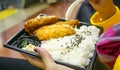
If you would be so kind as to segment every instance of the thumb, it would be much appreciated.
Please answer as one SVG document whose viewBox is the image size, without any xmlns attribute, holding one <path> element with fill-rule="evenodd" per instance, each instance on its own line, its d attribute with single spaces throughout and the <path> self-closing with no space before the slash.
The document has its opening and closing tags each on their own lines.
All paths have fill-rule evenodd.
<svg viewBox="0 0 120 70">
<path fill-rule="evenodd" d="M 42 60 L 42 61 L 45 65 L 45 66 L 49 67 L 50 66 L 54 63 L 55 63 L 51 56 L 48 52 L 48 51 L 43 48 L 39 47 L 35 47 L 34 49 L 40 56 Z"/>
</svg>

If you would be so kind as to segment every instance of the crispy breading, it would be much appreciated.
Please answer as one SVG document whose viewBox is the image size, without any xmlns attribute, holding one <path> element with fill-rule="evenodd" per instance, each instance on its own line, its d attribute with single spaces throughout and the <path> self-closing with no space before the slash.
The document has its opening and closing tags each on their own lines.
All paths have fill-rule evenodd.
<svg viewBox="0 0 120 70">
<path fill-rule="evenodd" d="M 77 20 L 69 20 L 65 21 L 61 21 L 56 23 L 57 24 L 68 24 L 74 28 L 76 25 L 79 25 L 79 21 Z"/>
<path fill-rule="evenodd" d="M 62 37 L 68 35 L 72 35 L 76 33 L 73 28 L 73 27 L 68 24 L 61 24 L 63 25 L 59 24 L 54 24 L 52 25 L 44 26 L 40 28 L 35 31 L 34 30 L 34 35 L 38 37 L 39 40 L 46 40 L 54 38 Z"/>
<path fill-rule="evenodd" d="M 60 19 L 58 17 L 54 16 L 42 16 L 40 17 L 36 17 L 38 18 L 31 19 L 25 22 L 27 23 L 24 24 L 25 28 L 25 31 L 29 33 L 34 33 L 32 32 L 42 26 L 51 24 L 55 23 Z"/>
</svg>

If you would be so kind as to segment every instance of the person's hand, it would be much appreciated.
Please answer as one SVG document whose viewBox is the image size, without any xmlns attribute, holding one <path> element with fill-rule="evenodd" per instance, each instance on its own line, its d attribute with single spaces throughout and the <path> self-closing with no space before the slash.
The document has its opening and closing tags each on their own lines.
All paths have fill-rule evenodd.
<svg viewBox="0 0 120 70">
<path fill-rule="evenodd" d="M 116 9 L 112 0 L 89 0 L 89 2 L 95 10 L 99 12 L 102 18 L 102 20 L 105 20 L 111 17 L 111 15 L 112 17 L 114 13 L 115 15 Z"/>
<path fill-rule="evenodd" d="M 34 50 L 40 55 L 41 59 L 34 57 L 29 56 L 24 54 L 22 54 L 32 65 L 36 66 L 45 70 L 74 70 L 70 68 L 59 64 L 56 64 L 48 52 L 44 49 L 40 47 L 35 47 Z"/>
</svg>

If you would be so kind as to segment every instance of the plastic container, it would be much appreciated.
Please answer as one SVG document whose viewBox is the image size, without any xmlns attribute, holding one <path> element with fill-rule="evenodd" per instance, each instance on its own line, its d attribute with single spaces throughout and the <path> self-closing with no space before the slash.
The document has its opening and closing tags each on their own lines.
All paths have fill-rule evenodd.
<svg viewBox="0 0 120 70">
<path fill-rule="evenodd" d="M 27 43 L 31 43 L 36 46 L 40 46 L 41 43 L 40 40 L 36 39 L 38 38 L 34 36 L 29 36 L 25 31 L 24 29 L 21 29 L 19 32 L 14 35 L 6 42 L 5 41 L 4 47 L 6 47 L 20 52 L 23 53 L 39 58 L 41 57 L 39 56 L 38 55 L 36 52 L 32 52 L 26 51 L 22 49 L 21 49 L 20 45 L 23 41 L 27 41 Z M 70 67 L 76 70 L 93 70 L 97 55 L 95 50 L 93 57 L 92 57 L 90 62 L 89 65 L 84 68 L 83 68 L 73 65 L 70 64 L 57 61 L 54 62 Z M 84 22 L 80 22 L 80 25 L 77 27 L 80 27 L 82 25 L 90 26 L 90 24 Z M 61 18 L 60 20 L 65 21 L 65 20 Z M 101 31 L 102 33 L 102 30 L 100 27 Z"/>
</svg>

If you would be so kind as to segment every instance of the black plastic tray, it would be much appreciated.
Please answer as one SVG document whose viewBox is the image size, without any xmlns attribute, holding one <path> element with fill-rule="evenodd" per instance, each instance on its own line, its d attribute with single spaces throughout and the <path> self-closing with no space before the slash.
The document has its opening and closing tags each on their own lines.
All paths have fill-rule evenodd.
<svg viewBox="0 0 120 70">
<path fill-rule="evenodd" d="M 12 36 L 8 41 L 4 43 L 4 47 L 6 47 L 21 52 L 21 53 L 24 53 L 36 57 L 40 58 L 40 56 L 36 53 L 35 52 L 29 52 L 21 49 L 18 47 L 19 40 L 21 40 L 22 38 L 27 38 L 34 42 L 37 44 L 37 46 L 40 46 L 40 41 L 35 37 L 34 36 L 30 36 L 26 33 L 24 28 L 20 30 L 19 32 Z M 94 52 L 94 56 L 91 58 L 91 60 L 89 64 L 86 68 L 82 68 L 74 65 L 68 64 L 67 63 L 59 62 L 59 61 L 55 61 L 55 62 L 72 68 L 76 70 L 93 70 L 94 67 L 94 64 L 95 64 L 96 58 L 97 57 L 96 51 Z M 82 25 L 90 26 L 90 24 L 84 22 L 80 22 L 80 25 L 78 27 Z M 61 19 L 61 20 L 64 20 L 64 19 Z M 98 27 L 99 28 L 99 27 Z M 101 29 L 101 28 L 100 28 Z M 101 30 L 102 31 L 102 30 Z"/>
</svg>

